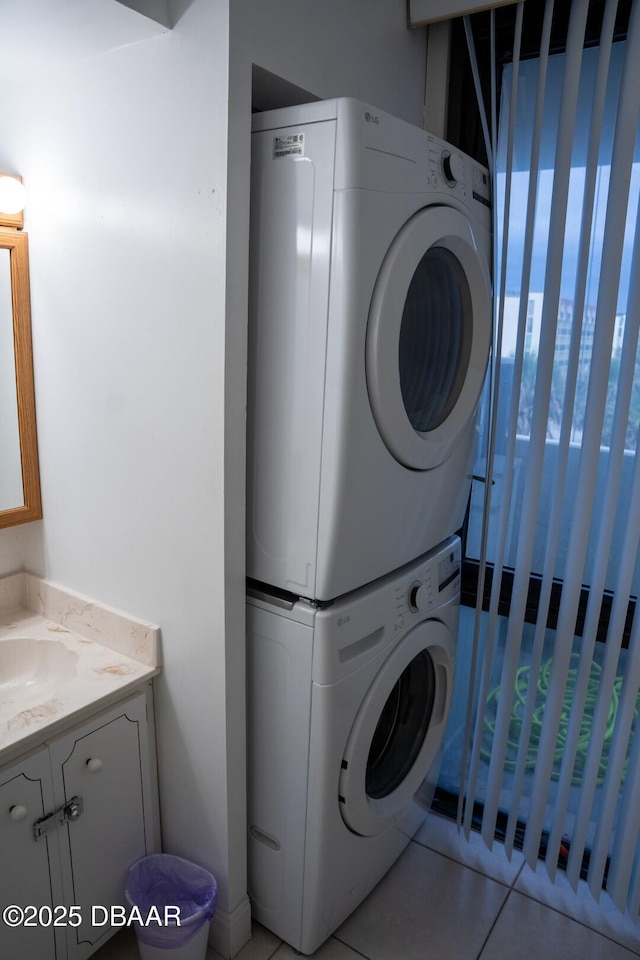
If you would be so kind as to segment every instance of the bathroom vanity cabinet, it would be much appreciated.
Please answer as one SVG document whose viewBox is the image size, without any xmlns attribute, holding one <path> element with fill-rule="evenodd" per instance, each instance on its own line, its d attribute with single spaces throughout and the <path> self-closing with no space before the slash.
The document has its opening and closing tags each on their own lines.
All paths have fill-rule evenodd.
<svg viewBox="0 0 640 960">
<path fill-rule="evenodd" d="M 150 686 L 149 682 L 127 698 L 50 739 L 26 755 L 0 768 L 0 911 L 15 904 L 33 926 L 10 926 L 20 911 L 0 919 L 0 957 L 27 960 L 84 960 L 103 944 L 113 932 L 111 907 L 125 904 L 124 895 L 128 869 L 138 858 L 159 849 L 157 794 Z"/>
</svg>

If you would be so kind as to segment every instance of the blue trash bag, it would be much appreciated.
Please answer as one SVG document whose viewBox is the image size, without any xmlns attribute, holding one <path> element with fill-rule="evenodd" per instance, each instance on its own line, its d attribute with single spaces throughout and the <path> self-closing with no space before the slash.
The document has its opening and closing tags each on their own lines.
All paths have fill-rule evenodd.
<svg viewBox="0 0 640 960">
<path fill-rule="evenodd" d="M 153 947 L 164 949 L 181 947 L 190 941 L 195 935 L 214 915 L 217 896 L 217 885 L 214 876 L 203 868 L 179 857 L 167 854 L 152 854 L 139 860 L 130 867 L 125 894 L 128 904 L 137 907 L 143 922 L 135 922 L 136 936 L 140 942 Z M 179 910 L 180 924 L 174 918 L 176 911 L 169 911 L 168 924 L 164 925 L 165 907 L 173 907 Z M 150 914 L 154 915 L 156 911 L 160 916 L 160 924 L 154 919 L 147 920 Z"/>
</svg>

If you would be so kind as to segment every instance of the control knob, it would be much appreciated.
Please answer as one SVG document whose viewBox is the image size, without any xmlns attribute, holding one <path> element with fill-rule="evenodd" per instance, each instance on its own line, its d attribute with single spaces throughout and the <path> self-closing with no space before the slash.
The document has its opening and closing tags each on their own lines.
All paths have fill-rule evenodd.
<svg viewBox="0 0 640 960">
<path fill-rule="evenodd" d="M 429 593 L 427 585 L 425 583 L 415 582 L 410 589 L 409 599 L 410 607 L 415 611 L 423 610 L 428 606 L 429 598 Z"/>
<path fill-rule="evenodd" d="M 447 182 L 452 185 L 464 179 L 464 166 L 462 158 L 459 154 L 455 154 L 444 152 L 442 155 L 442 167 L 444 176 Z"/>
</svg>

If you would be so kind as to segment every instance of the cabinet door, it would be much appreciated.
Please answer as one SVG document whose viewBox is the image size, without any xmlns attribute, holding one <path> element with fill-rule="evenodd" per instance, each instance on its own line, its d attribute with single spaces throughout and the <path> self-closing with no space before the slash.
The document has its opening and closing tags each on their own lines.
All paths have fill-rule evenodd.
<svg viewBox="0 0 640 960">
<path fill-rule="evenodd" d="M 67 931 L 70 960 L 84 960 L 114 932 L 104 913 L 115 905 L 123 905 L 128 870 L 131 864 L 148 852 L 149 841 L 145 833 L 144 760 L 148 751 L 145 695 L 137 694 L 115 708 L 50 744 L 54 789 L 59 803 L 67 803 L 75 796 L 82 798 L 83 810 L 78 819 L 65 825 L 58 833 L 66 901 L 80 907 L 83 919 L 81 926 Z"/>
<path fill-rule="evenodd" d="M 33 828 L 34 822 L 49 813 L 54 807 L 48 750 L 42 748 L 28 758 L 0 771 L 0 908 L 16 905 L 21 908 L 32 907 L 42 911 L 30 920 L 37 925 L 10 927 L 0 919 L 0 958 L 30 960 L 62 960 L 66 955 L 62 929 L 53 927 L 49 910 L 63 903 L 59 867 L 57 830 L 35 841 Z"/>
</svg>

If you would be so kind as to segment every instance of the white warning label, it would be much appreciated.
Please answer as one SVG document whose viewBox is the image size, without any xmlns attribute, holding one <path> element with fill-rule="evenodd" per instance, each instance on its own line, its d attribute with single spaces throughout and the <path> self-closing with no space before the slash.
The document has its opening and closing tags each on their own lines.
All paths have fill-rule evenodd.
<svg viewBox="0 0 640 960">
<path fill-rule="evenodd" d="M 305 137 L 304 133 L 298 133 L 285 136 L 278 136 L 274 137 L 273 146 L 273 159 L 292 156 L 304 156 L 304 149 Z"/>
</svg>

